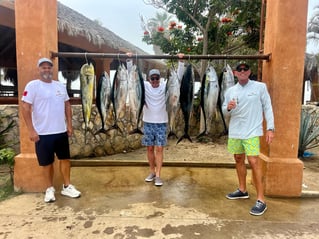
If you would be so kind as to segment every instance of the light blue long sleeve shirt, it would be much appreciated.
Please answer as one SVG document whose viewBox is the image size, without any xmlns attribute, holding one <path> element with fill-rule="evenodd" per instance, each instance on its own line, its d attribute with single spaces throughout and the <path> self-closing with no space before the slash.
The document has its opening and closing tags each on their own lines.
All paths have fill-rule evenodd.
<svg viewBox="0 0 319 239">
<path fill-rule="evenodd" d="M 230 116 L 229 131 L 229 138 L 242 139 L 248 139 L 254 137 L 263 135 L 263 118 L 265 118 L 267 125 L 267 129 L 274 129 L 274 118 L 270 96 L 268 92 L 266 84 L 261 82 L 253 81 L 249 80 L 246 85 L 241 85 L 238 83 L 232 87 L 227 90 L 225 94 L 225 99 L 222 106 L 223 114 Z M 229 111 L 227 109 L 228 102 L 234 99 L 237 101 L 237 107 Z"/>
</svg>

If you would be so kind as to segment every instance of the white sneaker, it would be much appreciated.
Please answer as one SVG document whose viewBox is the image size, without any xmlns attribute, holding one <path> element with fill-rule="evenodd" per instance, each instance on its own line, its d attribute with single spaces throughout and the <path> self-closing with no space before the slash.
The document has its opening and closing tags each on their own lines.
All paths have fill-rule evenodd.
<svg viewBox="0 0 319 239">
<path fill-rule="evenodd" d="M 55 200 L 55 194 L 54 196 L 55 191 L 54 187 L 50 186 L 52 187 L 47 188 L 46 191 L 44 199 L 44 202 L 48 203 L 50 202 L 54 202 Z"/>
<path fill-rule="evenodd" d="M 72 185 L 70 183 L 66 189 L 63 184 L 61 192 L 61 194 L 65 196 L 67 196 L 73 198 L 77 198 L 81 196 L 81 192 L 80 192 Z"/>
</svg>

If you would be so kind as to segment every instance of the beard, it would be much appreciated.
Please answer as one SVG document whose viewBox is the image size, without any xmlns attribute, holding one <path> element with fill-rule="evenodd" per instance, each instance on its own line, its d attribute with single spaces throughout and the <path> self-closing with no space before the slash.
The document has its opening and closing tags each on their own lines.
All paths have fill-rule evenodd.
<svg viewBox="0 0 319 239">
<path fill-rule="evenodd" d="M 44 80 L 48 80 L 46 81 L 52 80 L 53 76 L 53 74 L 51 73 L 42 73 L 41 75 Z"/>
</svg>

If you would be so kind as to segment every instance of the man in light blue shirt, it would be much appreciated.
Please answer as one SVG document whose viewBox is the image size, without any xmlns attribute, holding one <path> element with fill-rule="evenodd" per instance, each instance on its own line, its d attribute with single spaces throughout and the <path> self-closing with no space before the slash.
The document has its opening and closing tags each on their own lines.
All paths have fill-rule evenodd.
<svg viewBox="0 0 319 239">
<path fill-rule="evenodd" d="M 236 169 L 239 182 L 239 186 L 237 190 L 225 196 L 229 199 L 241 199 L 250 198 L 246 188 L 246 183 L 247 169 L 245 163 L 246 156 L 251 167 L 257 193 L 257 200 L 255 206 L 252 207 L 250 214 L 258 216 L 263 214 L 267 209 L 264 196 L 264 190 L 262 180 L 262 174 L 260 165 L 259 152 L 260 146 L 259 137 L 263 135 L 263 122 L 264 116 L 267 124 L 266 141 L 269 145 L 274 137 L 274 119 L 271 101 L 266 84 L 261 82 L 253 81 L 249 79 L 251 72 L 249 65 L 245 63 L 239 63 L 234 73 L 238 80 L 237 84 L 227 90 L 222 108 L 223 114 L 230 117 L 228 141 L 228 151 L 233 154 L 236 164 Z"/>
</svg>

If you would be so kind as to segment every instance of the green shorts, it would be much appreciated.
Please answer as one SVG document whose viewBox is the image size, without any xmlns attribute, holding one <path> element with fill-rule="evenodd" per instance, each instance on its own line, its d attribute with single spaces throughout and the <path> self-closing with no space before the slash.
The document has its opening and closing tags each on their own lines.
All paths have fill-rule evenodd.
<svg viewBox="0 0 319 239">
<path fill-rule="evenodd" d="M 241 154 L 245 153 L 248 156 L 255 156 L 259 155 L 260 149 L 260 145 L 259 136 L 257 136 L 252 138 L 246 139 L 237 139 L 229 138 L 227 148 L 230 153 L 235 154 Z"/>
</svg>

